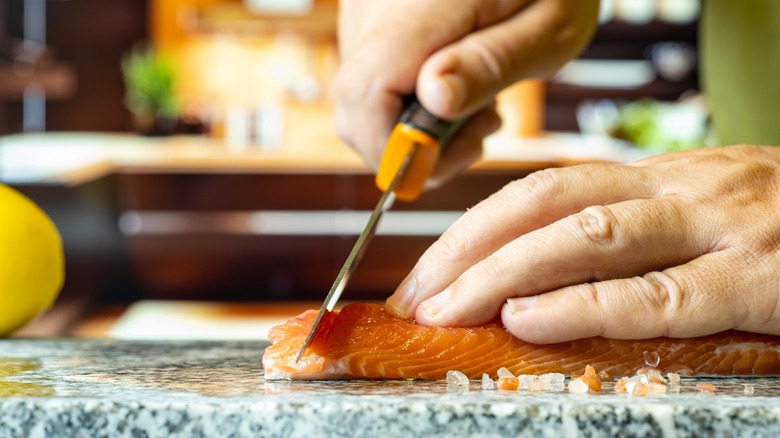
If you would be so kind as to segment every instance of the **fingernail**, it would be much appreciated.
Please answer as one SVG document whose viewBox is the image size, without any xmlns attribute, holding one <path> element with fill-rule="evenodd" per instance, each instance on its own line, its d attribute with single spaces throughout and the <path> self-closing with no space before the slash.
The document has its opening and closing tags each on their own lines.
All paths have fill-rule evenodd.
<svg viewBox="0 0 780 438">
<path fill-rule="evenodd" d="M 385 305 L 387 312 L 393 316 L 404 319 L 409 319 L 413 317 L 414 313 L 409 308 L 412 301 L 416 293 L 416 282 L 412 276 L 410 275 L 401 283 L 394 293 L 386 301 Z"/>
<path fill-rule="evenodd" d="M 508 299 L 507 302 L 508 307 L 511 313 L 514 314 L 527 310 L 535 304 L 538 299 L 537 295 L 532 296 L 517 298 Z"/>
<path fill-rule="evenodd" d="M 420 310 L 426 318 L 434 319 L 445 307 L 451 300 L 451 293 L 450 289 L 445 289 L 445 290 L 420 304 Z"/>
</svg>

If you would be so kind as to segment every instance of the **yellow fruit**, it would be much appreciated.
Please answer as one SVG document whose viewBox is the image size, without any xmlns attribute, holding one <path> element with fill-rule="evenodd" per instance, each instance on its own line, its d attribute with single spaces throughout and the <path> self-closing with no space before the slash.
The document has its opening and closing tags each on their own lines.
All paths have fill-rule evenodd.
<svg viewBox="0 0 780 438">
<path fill-rule="evenodd" d="M 44 212 L 31 201 L 16 191 L 4 185 L 0 185 L 0 336 L 4 336 L 23 326 L 52 304 L 62 286 L 64 278 L 64 261 L 60 237 L 54 225 Z"/>
</svg>

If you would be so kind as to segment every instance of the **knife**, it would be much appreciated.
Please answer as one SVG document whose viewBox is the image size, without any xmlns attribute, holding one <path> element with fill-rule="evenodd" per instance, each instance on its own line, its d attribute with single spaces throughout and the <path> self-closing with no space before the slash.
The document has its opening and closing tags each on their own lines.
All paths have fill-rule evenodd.
<svg viewBox="0 0 780 438">
<path fill-rule="evenodd" d="M 384 212 L 390 209 L 396 199 L 404 201 L 415 201 L 423 191 L 425 182 L 432 173 L 447 142 L 462 124 L 462 120 L 446 121 L 438 118 L 426 110 L 413 95 L 405 100 L 405 108 L 388 139 L 375 180 L 377 187 L 383 192 L 366 225 L 356 242 L 334 282 L 296 358 L 296 364 L 303 355 L 317 333 L 322 318 L 326 311 L 332 311 L 345 288 L 353 271 L 360 261 L 376 231 L 379 222 Z"/>
</svg>

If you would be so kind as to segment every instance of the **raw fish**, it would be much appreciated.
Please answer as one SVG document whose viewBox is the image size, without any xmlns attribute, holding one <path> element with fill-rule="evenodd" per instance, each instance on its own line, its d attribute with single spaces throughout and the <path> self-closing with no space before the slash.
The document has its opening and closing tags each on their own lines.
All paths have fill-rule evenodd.
<svg viewBox="0 0 780 438">
<path fill-rule="evenodd" d="M 289 379 L 313 380 L 370 378 L 389 379 L 445 379 L 448 370 L 459 370 L 471 379 L 480 378 L 484 372 L 495 378 L 498 368 L 505 367 L 515 375 L 553 373 L 580 374 L 588 364 L 613 376 L 632 376 L 639 368 L 647 367 L 646 356 L 658 354 L 660 371 L 694 375 L 780 375 L 780 337 L 731 331 L 704 337 L 683 339 L 661 338 L 646 340 L 615 340 L 597 337 L 549 345 L 534 345 L 513 337 L 498 321 L 475 327 L 444 328 L 424 326 L 388 315 L 380 304 L 349 304 L 338 312 L 329 312 L 323 316 L 322 326 L 298 364 L 294 361 L 318 312 L 310 310 L 290 319 L 285 325 L 274 327 L 269 334 L 272 344 L 265 351 L 263 359 L 266 380 Z"/>
</svg>

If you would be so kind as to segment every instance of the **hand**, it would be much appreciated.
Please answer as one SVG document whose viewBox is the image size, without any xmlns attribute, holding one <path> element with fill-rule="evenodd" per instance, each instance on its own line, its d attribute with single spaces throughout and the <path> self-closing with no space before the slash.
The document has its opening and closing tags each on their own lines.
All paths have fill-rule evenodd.
<svg viewBox="0 0 780 438">
<path fill-rule="evenodd" d="M 423 106 L 446 121 L 472 116 L 449 144 L 432 178 L 433 182 L 446 180 L 481 157 L 481 139 L 498 129 L 500 122 L 493 105 L 495 95 L 502 89 L 522 79 L 549 75 L 578 53 L 589 40 L 597 21 L 598 0 L 486 0 L 453 2 L 448 0 L 340 0 L 339 39 L 342 64 L 335 80 L 336 118 L 339 135 L 360 153 L 369 164 L 376 169 L 390 131 L 402 110 L 402 96 L 416 92 Z"/>
<path fill-rule="evenodd" d="M 621 339 L 700 336 L 731 329 L 780 335 L 780 148 L 747 146 L 707 148 L 653 157 L 630 165 L 591 164 L 540 171 L 510 184 L 463 215 L 423 256 L 386 305 L 390 312 L 428 325 L 463 326 L 482 324 L 499 315 L 509 331 L 522 340 L 537 343 L 552 343 L 593 336 Z"/>
</svg>

